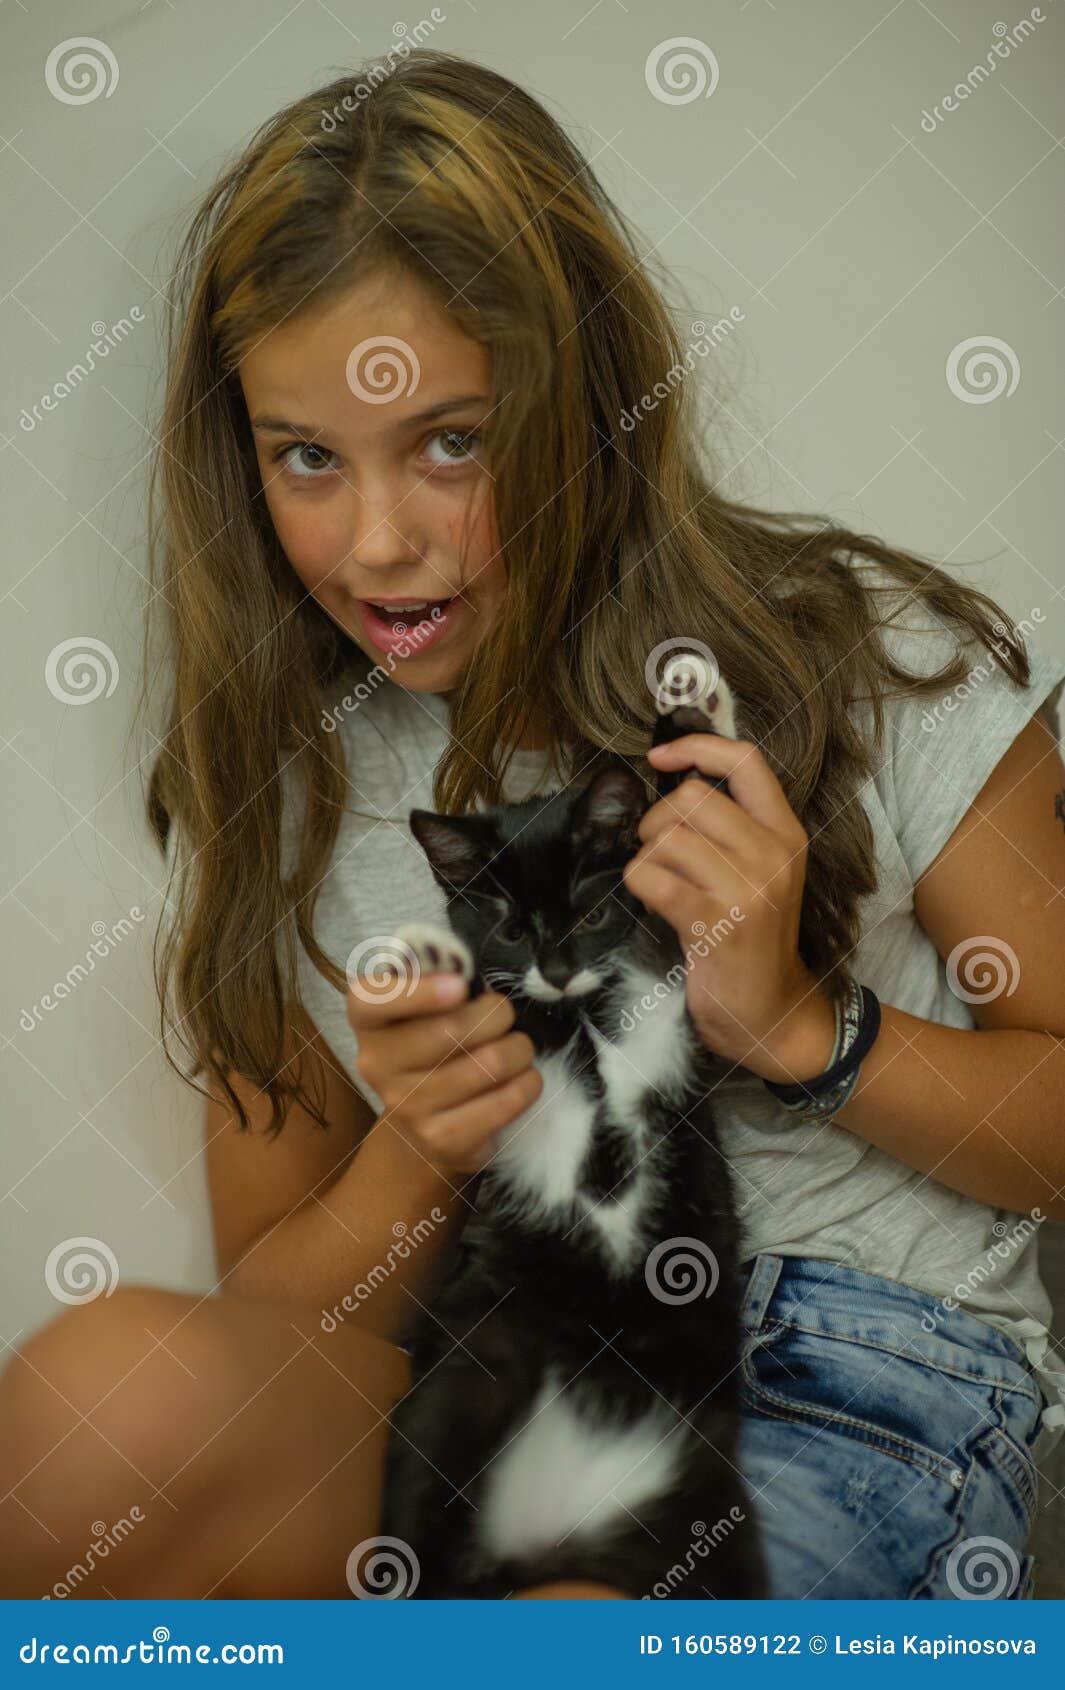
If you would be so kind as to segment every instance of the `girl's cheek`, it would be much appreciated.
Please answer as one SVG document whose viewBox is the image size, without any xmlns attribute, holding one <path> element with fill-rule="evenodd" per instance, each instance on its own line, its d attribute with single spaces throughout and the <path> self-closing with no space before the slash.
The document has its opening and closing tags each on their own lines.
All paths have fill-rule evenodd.
<svg viewBox="0 0 1065 1690">
<path fill-rule="evenodd" d="M 316 509 L 309 509 L 310 500 L 301 508 L 290 499 L 280 498 L 271 502 L 271 516 L 283 550 L 302 581 L 311 589 L 327 579 L 347 550 L 346 528 L 340 511 L 329 512 L 322 504 Z"/>
</svg>

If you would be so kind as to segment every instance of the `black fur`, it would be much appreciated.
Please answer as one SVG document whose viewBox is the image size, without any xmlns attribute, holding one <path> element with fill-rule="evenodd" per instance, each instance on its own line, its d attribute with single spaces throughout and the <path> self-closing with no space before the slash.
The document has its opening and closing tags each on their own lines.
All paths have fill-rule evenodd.
<svg viewBox="0 0 1065 1690">
<path fill-rule="evenodd" d="M 521 991 L 522 972 L 533 958 L 556 985 L 601 959 L 637 961 L 659 980 L 683 957 L 675 931 L 628 892 L 620 873 L 640 844 L 635 828 L 648 802 L 636 772 L 619 763 L 586 786 L 458 818 L 414 810 L 410 823 L 448 897 L 448 921 L 474 955 L 476 990 L 486 984 L 514 998 L 517 1027 L 529 1033 L 540 1055 L 558 1051 L 572 1038 L 572 1080 L 598 1107 L 578 1184 L 585 1196 L 610 1204 L 651 1167 L 661 1176 L 646 1248 L 623 1269 L 609 1267 L 594 1220 L 586 1215 L 555 1224 L 533 1219 L 489 1164 L 453 1265 L 413 1340 L 413 1387 L 393 1411 L 381 1532 L 407 1543 L 418 1559 L 414 1596 L 502 1598 L 536 1583 L 565 1578 L 601 1580 L 637 1597 L 655 1592 L 684 1598 L 764 1595 L 761 1559 L 751 1508 L 736 1466 L 739 1402 L 738 1235 L 728 1167 L 720 1152 L 709 1097 L 717 1065 L 689 1028 L 690 1082 L 679 1099 L 650 1090 L 642 1111 L 650 1137 L 642 1152 L 606 1118 L 597 1049 L 587 1022 L 613 1043 L 620 1038 L 616 999 L 606 987 L 579 998 L 540 1003 Z M 548 1368 L 581 1397 L 581 1415 L 608 1429 L 668 1403 L 687 1448 L 677 1482 L 592 1538 L 574 1533 L 537 1551 L 495 1560 L 477 1548 L 477 1518 L 495 1458 L 522 1427 Z M 649 1250 L 663 1240 L 695 1240 L 711 1252 L 718 1270 L 716 1289 L 683 1302 L 653 1295 L 648 1279 Z M 659 715 L 654 743 L 711 725 L 703 708 L 684 705 Z M 709 1551 L 694 1546 L 720 1520 L 727 1529 Z M 516 916 L 530 924 L 522 943 L 507 926 Z M 660 797 L 683 776 L 659 774 Z M 693 1283 L 681 1277 L 669 1286 L 674 1294 Z"/>
</svg>

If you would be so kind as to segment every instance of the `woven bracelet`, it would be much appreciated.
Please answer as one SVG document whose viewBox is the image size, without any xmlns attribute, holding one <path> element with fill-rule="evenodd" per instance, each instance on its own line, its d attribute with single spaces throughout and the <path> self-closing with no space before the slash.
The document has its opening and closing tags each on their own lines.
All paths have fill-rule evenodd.
<svg viewBox="0 0 1065 1690">
<path fill-rule="evenodd" d="M 841 1106 L 837 1093 L 849 1093 L 860 1066 L 879 1033 L 881 1016 L 879 1000 L 871 988 L 851 982 L 851 1000 L 844 1008 L 844 1034 L 842 1055 L 821 1074 L 809 1080 L 785 1084 L 763 1080 L 764 1087 L 779 1101 L 789 1108 L 808 1108 L 824 1105 L 825 1114 Z"/>
</svg>

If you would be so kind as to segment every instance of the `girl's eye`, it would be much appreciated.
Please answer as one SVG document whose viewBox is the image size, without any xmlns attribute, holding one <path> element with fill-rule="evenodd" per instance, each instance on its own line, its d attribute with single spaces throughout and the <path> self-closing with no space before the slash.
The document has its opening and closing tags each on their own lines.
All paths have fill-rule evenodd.
<svg viewBox="0 0 1065 1690">
<path fill-rule="evenodd" d="M 524 930 L 520 922 L 512 920 L 501 925 L 498 931 L 498 936 L 503 943 L 510 944 L 520 943 L 524 936 Z"/>
<path fill-rule="evenodd" d="M 433 436 L 429 444 L 443 442 L 443 456 L 429 459 L 435 467 L 448 463 L 462 463 L 476 461 L 477 452 L 470 449 L 472 444 L 479 447 L 481 436 L 475 431 L 464 431 L 453 429 L 444 429 Z"/>
<path fill-rule="evenodd" d="M 323 471 L 330 472 L 332 467 L 329 463 L 304 463 L 302 467 L 297 467 L 297 454 L 316 454 L 318 459 L 329 459 L 333 454 L 310 442 L 300 441 L 291 444 L 281 449 L 276 458 L 294 475 L 302 479 L 320 478 Z"/>
<path fill-rule="evenodd" d="M 596 928 L 602 926 L 607 920 L 609 913 L 608 905 L 604 902 L 587 913 L 583 918 L 582 925 L 587 928 Z"/>
</svg>

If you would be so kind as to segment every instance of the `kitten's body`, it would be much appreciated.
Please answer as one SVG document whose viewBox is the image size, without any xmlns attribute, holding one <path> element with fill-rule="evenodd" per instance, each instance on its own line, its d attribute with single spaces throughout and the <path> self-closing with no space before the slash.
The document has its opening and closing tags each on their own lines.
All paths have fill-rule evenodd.
<svg viewBox="0 0 1065 1690">
<path fill-rule="evenodd" d="M 672 929 L 626 892 L 619 873 L 638 843 L 632 832 L 645 804 L 632 772 L 621 768 L 587 787 L 461 819 L 416 812 L 411 822 L 449 896 L 449 919 L 488 984 L 514 997 L 517 1027 L 530 1032 L 545 1087 L 533 1106 L 500 1132 L 455 1264 L 414 1337 L 412 1388 L 393 1413 L 381 1532 L 407 1542 L 418 1557 L 417 1596 L 500 1597 L 538 1582 L 568 1577 L 603 1580 L 639 1597 L 657 1587 L 679 1597 L 759 1595 L 761 1559 L 736 1463 L 739 1339 L 735 1266 L 737 1235 L 730 1185 L 707 1098 L 716 1068 L 686 1013 L 681 949 Z M 503 905 L 541 917 L 516 968 L 502 966 Z M 577 880 L 600 936 L 595 939 L 568 903 Z M 680 711 L 662 719 L 656 740 L 686 731 Z M 608 899 L 614 932 L 593 912 Z M 701 1539 L 721 1521 L 711 1548 Z"/>
</svg>

